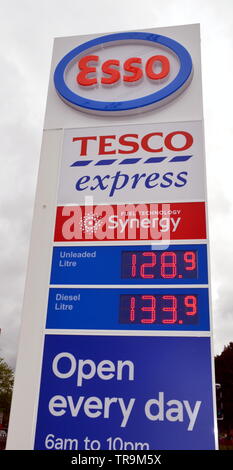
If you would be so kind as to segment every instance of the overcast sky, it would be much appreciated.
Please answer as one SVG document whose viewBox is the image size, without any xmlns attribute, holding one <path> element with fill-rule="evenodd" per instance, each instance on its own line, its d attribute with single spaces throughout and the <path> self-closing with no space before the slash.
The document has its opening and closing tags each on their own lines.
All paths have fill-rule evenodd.
<svg viewBox="0 0 233 470">
<path fill-rule="evenodd" d="M 209 210 L 209 220 L 211 255 L 212 295 L 215 354 L 219 353 L 233 338 L 233 188 L 232 177 L 233 171 L 231 141 L 233 126 L 232 112 L 233 100 L 232 82 L 233 70 L 233 0 L 196 0 L 192 2 L 185 0 L 116 0 L 90 0 L 86 3 L 79 0 L 0 0 L 0 128 L 1 156 L 0 189 L 1 193 L 0 214 L 0 325 L 2 332 L 0 339 L 0 354 L 11 366 L 15 365 L 17 350 L 32 217 L 47 91 L 53 42 L 53 37 L 168 26 L 196 23 L 201 23 L 204 110 Z"/>
</svg>

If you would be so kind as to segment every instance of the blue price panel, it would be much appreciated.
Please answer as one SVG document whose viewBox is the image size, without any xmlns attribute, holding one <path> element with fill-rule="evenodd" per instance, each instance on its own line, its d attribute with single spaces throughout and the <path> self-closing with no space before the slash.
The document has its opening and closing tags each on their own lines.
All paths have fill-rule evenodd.
<svg viewBox="0 0 233 470">
<path fill-rule="evenodd" d="M 209 330 L 209 301 L 207 288 L 183 288 L 178 288 L 108 288 L 104 289 L 98 288 L 50 288 L 49 297 L 46 329 L 92 329 L 127 330 Z"/>
<path fill-rule="evenodd" d="M 158 247 L 151 245 L 98 246 L 92 247 L 55 247 L 53 251 L 53 255 L 51 277 L 51 284 L 60 284 L 65 285 L 80 284 L 84 284 L 88 285 L 93 284 L 161 284 L 208 284 L 207 263 L 207 249 L 205 244 L 200 245 L 172 245 L 161 251 L 162 246 Z"/>
<path fill-rule="evenodd" d="M 210 337 L 174 337 L 58 335 L 45 335 L 37 422 L 34 448 L 40 450 L 114 450 L 119 451 L 144 450 L 210 450 L 215 448 L 213 409 Z"/>
</svg>

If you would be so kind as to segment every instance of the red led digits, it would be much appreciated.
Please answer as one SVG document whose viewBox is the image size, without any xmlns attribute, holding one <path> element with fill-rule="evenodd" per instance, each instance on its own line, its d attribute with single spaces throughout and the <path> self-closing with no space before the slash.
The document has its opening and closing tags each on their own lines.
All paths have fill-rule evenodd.
<svg viewBox="0 0 233 470">
<path fill-rule="evenodd" d="M 136 265 L 137 261 L 136 254 L 132 254 L 131 262 L 132 260 L 131 267 L 131 276 L 132 278 L 136 277 Z"/>
<path fill-rule="evenodd" d="M 162 299 L 171 301 L 171 305 L 169 306 L 163 307 L 163 311 L 168 312 L 169 312 L 172 314 L 171 318 L 163 319 L 162 322 L 164 324 L 173 324 L 177 322 L 177 298 L 173 295 L 166 295 L 162 297 L 164 298 Z"/>
<path fill-rule="evenodd" d="M 198 279 L 198 264 L 197 251 L 187 251 L 180 249 L 174 249 L 176 250 L 164 251 L 159 251 L 155 250 L 147 251 L 122 251 L 122 263 L 121 268 L 122 278 L 127 279 L 142 279 L 157 280 L 172 282 L 173 280 Z"/>
<path fill-rule="evenodd" d="M 136 294 L 132 295 L 128 294 L 124 294 L 120 296 L 120 311 L 119 315 L 120 323 L 130 324 L 165 325 L 171 326 L 180 325 L 195 325 L 198 321 L 198 295 L 189 295 L 183 294 L 165 295 L 160 293 L 155 295 L 149 295 Z"/>
<path fill-rule="evenodd" d="M 191 251 L 188 251 L 184 253 L 184 260 L 186 264 L 185 269 L 188 270 L 192 270 L 196 269 L 196 256 L 195 252 Z"/>
<path fill-rule="evenodd" d="M 133 322 L 135 321 L 135 297 L 131 297 L 130 302 L 130 321 Z"/>
<path fill-rule="evenodd" d="M 163 278 L 170 279 L 176 277 L 177 273 L 177 260 L 176 253 L 172 252 L 164 252 L 161 256 L 161 275 Z"/>
<path fill-rule="evenodd" d="M 140 309 L 144 312 L 150 312 L 151 315 L 150 318 L 145 318 L 141 319 L 141 323 L 146 324 L 151 324 L 155 322 L 156 320 L 156 301 L 155 296 L 149 295 L 144 295 L 143 297 L 142 295 L 142 300 L 149 300 L 151 304 L 151 305 L 143 307 Z"/>
<path fill-rule="evenodd" d="M 186 297 L 185 295 L 184 301 L 185 307 L 192 310 L 187 310 L 185 315 L 192 316 L 197 314 L 197 300 L 196 296 L 192 295 L 187 295 Z"/>
<path fill-rule="evenodd" d="M 143 278 L 153 278 L 155 277 L 154 274 L 145 273 L 145 269 L 149 268 L 153 268 L 156 264 L 156 254 L 153 252 L 143 252 L 143 256 L 151 258 L 151 262 L 145 263 L 142 264 L 140 268 L 140 276 Z"/>
</svg>

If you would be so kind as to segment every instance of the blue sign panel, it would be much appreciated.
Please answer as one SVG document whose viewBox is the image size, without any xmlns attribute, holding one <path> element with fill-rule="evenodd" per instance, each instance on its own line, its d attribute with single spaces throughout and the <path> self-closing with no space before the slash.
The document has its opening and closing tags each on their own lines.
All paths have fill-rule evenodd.
<svg viewBox="0 0 233 470">
<path fill-rule="evenodd" d="M 210 339 L 206 337 L 161 337 L 46 335 L 45 340 L 37 422 L 34 449 L 64 450 L 145 450 L 152 449 L 171 450 L 214 449 L 214 432 L 210 349 Z"/>
<path fill-rule="evenodd" d="M 162 245 L 157 247 L 154 245 L 136 245 L 77 247 L 54 247 L 53 252 L 51 279 L 51 284 L 82 284 L 86 285 L 97 284 L 165 284 L 208 284 L 207 263 L 207 249 L 205 244 L 197 245 L 171 245 L 162 250 Z"/>
<path fill-rule="evenodd" d="M 105 289 L 97 288 L 50 288 L 46 328 L 61 329 L 106 329 L 129 330 L 209 330 L 209 308 L 208 289 L 204 288 L 179 288 L 170 289 L 160 288 L 109 288 Z"/>
</svg>

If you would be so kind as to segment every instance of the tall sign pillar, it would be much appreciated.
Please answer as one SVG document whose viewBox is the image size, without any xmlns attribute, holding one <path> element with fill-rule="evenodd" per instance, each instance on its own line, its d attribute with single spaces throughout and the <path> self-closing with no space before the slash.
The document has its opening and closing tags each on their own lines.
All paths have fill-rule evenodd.
<svg viewBox="0 0 233 470">
<path fill-rule="evenodd" d="M 82 37 L 59 38 L 55 40 L 48 97 L 24 304 L 21 336 L 7 449 L 92 450 L 216 449 L 216 419 L 212 345 L 206 187 L 201 78 L 199 25 L 183 26 Z"/>
</svg>

